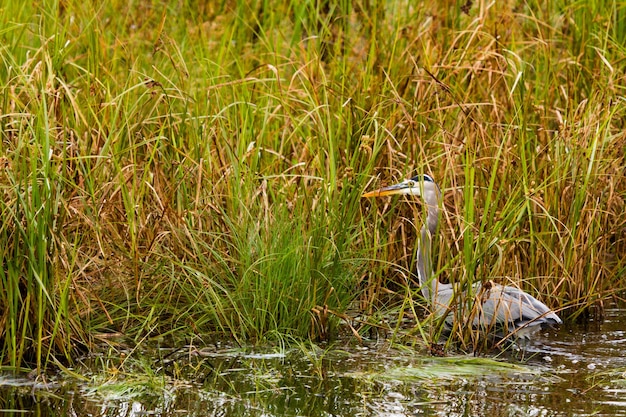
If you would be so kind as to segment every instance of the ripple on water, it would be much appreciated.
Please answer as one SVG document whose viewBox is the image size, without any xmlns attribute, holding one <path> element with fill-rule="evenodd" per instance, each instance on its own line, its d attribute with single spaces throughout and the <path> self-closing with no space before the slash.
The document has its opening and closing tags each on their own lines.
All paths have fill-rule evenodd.
<svg viewBox="0 0 626 417">
<path fill-rule="evenodd" d="M 410 348 L 394 348 L 384 342 L 353 346 L 270 351 L 220 348 L 201 350 L 191 356 L 186 354 L 166 363 L 157 360 L 148 367 L 117 376 L 127 386 L 115 387 L 112 373 L 99 378 L 91 369 L 84 369 L 84 375 L 92 375 L 88 382 L 67 381 L 56 385 L 43 385 L 43 381 L 0 375 L 0 410 L 13 410 L 17 413 L 32 412 L 51 416 L 78 415 L 139 417 L 145 415 L 170 416 L 190 415 L 195 417 L 216 416 L 412 416 L 417 415 L 472 416 L 626 416 L 626 348 L 626 309 L 607 309 L 604 323 L 563 326 L 560 331 L 538 335 L 528 347 L 524 363 L 515 363 L 511 360 L 466 357 L 433 358 L 420 356 Z M 115 395 L 107 395 L 107 389 L 114 390 Z"/>
</svg>

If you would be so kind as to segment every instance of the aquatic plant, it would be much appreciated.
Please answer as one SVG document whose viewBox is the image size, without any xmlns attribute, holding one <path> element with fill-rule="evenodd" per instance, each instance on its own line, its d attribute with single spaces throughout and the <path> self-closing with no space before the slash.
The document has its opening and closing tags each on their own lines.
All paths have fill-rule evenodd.
<svg viewBox="0 0 626 417">
<path fill-rule="evenodd" d="M 622 25 L 623 6 L 598 2 L 571 5 L 471 4 L 461 8 L 446 5 L 377 2 L 324 4 L 313 2 L 151 2 L 109 3 L 38 1 L 4 4 L 0 16 L 1 174 L 0 362 L 15 369 L 24 366 L 42 368 L 50 361 L 69 362 L 77 351 L 93 348 L 109 334 L 122 334 L 137 345 L 154 336 L 231 337 L 239 343 L 332 338 L 340 322 L 352 320 L 348 310 L 366 313 L 353 326 L 354 332 L 389 326 L 372 320 L 388 311 L 410 311 L 423 325 L 422 308 L 412 273 L 415 230 L 402 221 L 422 212 L 392 203 L 373 207 L 358 198 L 365 188 L 419 171 L 432 174 L 444 188 L 444 233 L 434 242 L 439 280 L 471 283 L 482 278 L 519 285 L 568 317 L 583 316 L 624 288 L 624 137 L 623 65 L 626 25 Z M 436 338 L 421 324 L 416 332 L 424 342 Z"/>
</svg>

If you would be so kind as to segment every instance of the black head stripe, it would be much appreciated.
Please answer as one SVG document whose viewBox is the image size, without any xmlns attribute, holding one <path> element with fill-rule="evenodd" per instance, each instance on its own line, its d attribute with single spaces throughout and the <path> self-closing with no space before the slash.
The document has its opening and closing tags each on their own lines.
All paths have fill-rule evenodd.
<svg viewBox="0 0 626 417">
<path fill-rule="evenodd" d="M 421 174 L 411 178 L 411 181 L 418 182 L 430 182 L 434 183 L 434 182 L 433 178 L 426 174 Z"/>
</svg>

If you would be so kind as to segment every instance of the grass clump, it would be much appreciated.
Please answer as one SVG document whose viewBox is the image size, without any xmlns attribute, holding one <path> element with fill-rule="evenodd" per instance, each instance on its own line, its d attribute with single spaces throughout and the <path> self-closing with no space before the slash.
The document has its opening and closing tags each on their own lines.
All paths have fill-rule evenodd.
<svg viewBox="0 0 626 417">
<path fill-rule="evenodd" d="M 0 361 L 14 368 L 27 364 L 41 367 L 53 357 L 69 359 L 77 349 L 91 348 L 100 332 L 123 332 L 137 343 L 156 335 L 226 334 L 241 342 L 294 337 L 326 338 L 338 319 L 357 298 L 362 309 L 373 314 L 396 290 L 411 298 L 414 230 L 402 220 L 413 215 L 394 204 L 381 206 L 376 218 L 359 197 L 374 175 L 387 182 L 420 171 L 433 174 L 445 191 L 445 209 L 436 267 L 441 279 L 470 283 L 481 278 L 519 284 L 568 316 L 578 316 L 609 300 L 624 288 L 624 166 L 623 31 L 621 6 L 602 3 L 540 6 L 527 4 L 447 6 L 375 2 L 358 3 L 222 2 L 208 4 L 159 2 L 96 5 L 89 2 L 54 2 L 3 5 L 0 131 L 2 136 L 1 213 Z"/>
</svg>

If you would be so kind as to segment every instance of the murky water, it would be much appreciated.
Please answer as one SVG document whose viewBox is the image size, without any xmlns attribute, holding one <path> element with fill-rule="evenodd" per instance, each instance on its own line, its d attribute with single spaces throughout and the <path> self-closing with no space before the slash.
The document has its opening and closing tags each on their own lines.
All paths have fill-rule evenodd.
<svg viewBox="0 0 626 417">
<path fill-rule="evenodd" d="M 324 350 L 310 346 L 285 352 L 246 352 L 218 347 L 197 352 L 161 350 L 161 359 L 148 358 L 132 366 L 133 372 L 117 373 L 114 362 L 98 357 L 94 369 L 109 369 L 105 374 L 83 375 L 85 380 L 34 382 L 28 379 L 0 375 L 0 415 L 71 416 L 238 416 L 403 416 L 426 415 L 459 416 L 517 416 L 626 415 L 626 309 L 608 309 L 603 324 L 565 326 L 556 334 L 543 335 L 527 349 L 531 357 L 523 363 L 508 361 L 500 363 L 488 359 L 467 357 L 439 358 L 419 357 L 409 349 L 392 349 L 384 343 L 372 343 L 364 346 L 334 347 Z"/>
</svg>

